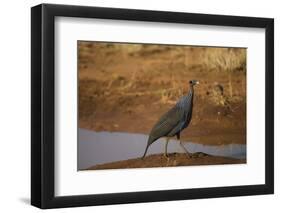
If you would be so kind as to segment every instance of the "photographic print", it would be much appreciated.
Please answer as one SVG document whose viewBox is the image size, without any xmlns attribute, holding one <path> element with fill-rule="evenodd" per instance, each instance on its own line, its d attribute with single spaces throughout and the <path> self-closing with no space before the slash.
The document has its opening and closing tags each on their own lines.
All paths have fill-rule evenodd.
<svg viewBox="0 0 281 213">
<path fill-rule="evenodd" d="M 270 18 L 190 13 L 65 5 L 41 4 L 31 8 L 31 204 L 42 209 L 99 205 L 164 201 L 269 194 L 274 194 L 274 19 Z M 175 182 L 174 176 L 182 177 Z"/>
<path fill-rule="evenodd" d="M 78 153 L 78 170 L 88 170 L 185 166 L 228 164 L 246 164 L 246 68 L 247 48 L 241 48 L 175 45 L 102 42 L 88 41 L 78 41 L 78 102 L 79 106 Z"/>
</svg>

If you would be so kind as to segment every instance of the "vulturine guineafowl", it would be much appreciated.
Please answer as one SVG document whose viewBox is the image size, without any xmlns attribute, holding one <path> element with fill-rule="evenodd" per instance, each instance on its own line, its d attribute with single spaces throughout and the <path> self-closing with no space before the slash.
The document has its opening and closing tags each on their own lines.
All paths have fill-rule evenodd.
<svg viewBox="0 0 281 213">
<path fill-rule="evenodd" d="M 170 137 L 177 136 L 177 138 L 180 142 L 180 145 L 183 149 L 188 157 L 192 156 L 184 146 L 180 140 L 180 134 L 182 130 L 186 128 L 189 124 L 191 120 L 192 116 L 193 107 L 194 85 L 199 84 L 199 81 L 195 80 L 189 81 L 190 89 L 188 94 L 180 98 L 176 105 L 163 115 L 154 126 L 151 131 L 149 137 L 145 151 L 142 158 L 144 158 L 150 145 L 157 140 L 162 137 L 166 137 L 165 152 L 165 156 L 168 157 L 167 152 L 167 148 Z"/>
</svg>

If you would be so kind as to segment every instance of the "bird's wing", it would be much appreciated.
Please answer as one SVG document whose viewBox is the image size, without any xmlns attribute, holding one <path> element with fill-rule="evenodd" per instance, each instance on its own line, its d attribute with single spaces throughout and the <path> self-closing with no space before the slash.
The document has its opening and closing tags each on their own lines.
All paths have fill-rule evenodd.
<svg viewBox="0 0 281 213">
<path fill-rule="evenodd" d="M 184 112 L 179 107 L 175 106 L 162 116 L 159 120 L 154 126 L 151 131 L 150 136 L 154 138 L 155 140 L 161 137 L 165 136 L 179 125 L 180 125 L 181 119 L 183 115 Z"/>
</svg>

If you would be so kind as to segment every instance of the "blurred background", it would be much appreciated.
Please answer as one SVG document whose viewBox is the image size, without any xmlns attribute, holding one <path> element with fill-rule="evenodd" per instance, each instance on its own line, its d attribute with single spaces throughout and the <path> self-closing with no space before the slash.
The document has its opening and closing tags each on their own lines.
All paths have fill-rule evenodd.
<svg viewBox="0 0 281 213">
<path fill-rule="evenodd" d="M 212 145 L 237 144 L 246 144 L 246 48 L 222 48 L 210 47 L 143 44 L 112 43 L 106 42 L 78 41 L 79 95 L 79 128 L 97 131 L 123 132 L 149 134 L 151 128 L 161 115 L 172 107 L 180 97 L 188 93 L 189 87 L 188 80 L 195 79 L 201 82 L 195 88 L 195 92 L 193 118 L 189 127 L 182 132 L 182 138 L 197 143 Z"/>
</svg>

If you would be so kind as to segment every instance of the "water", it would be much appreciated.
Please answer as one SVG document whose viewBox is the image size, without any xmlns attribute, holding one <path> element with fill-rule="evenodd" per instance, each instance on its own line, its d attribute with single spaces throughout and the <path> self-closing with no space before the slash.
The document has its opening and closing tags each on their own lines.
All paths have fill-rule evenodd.
<svg viewBox="0 0 281 213">
<path fill-rule="evenodd" d="M 79 128 L 78 135 L 78 170 L 85 169 L 94 165 L 140 157 L 143 155 L 147 142 L 148 136 L 143 134 L 138 134 L 115 132 L 96 132 Z M 246 158 L 246 145 L 234 144 L 215 146 L 210 146 L 189 142 L 185 142 L 184 145 L 190 152 L 203 152 L 212 155 L 230 157 L 243 159 Z M 149 148 L 147 155 L 159 153 L 163 153 L 164 151 L 165 138 L 161 138 L 152 144 Z M 177 140 L 170 139 L 168 146 L 168 152 L 172 153 L 175 152 L 183 152 Z"/>
</svg>

